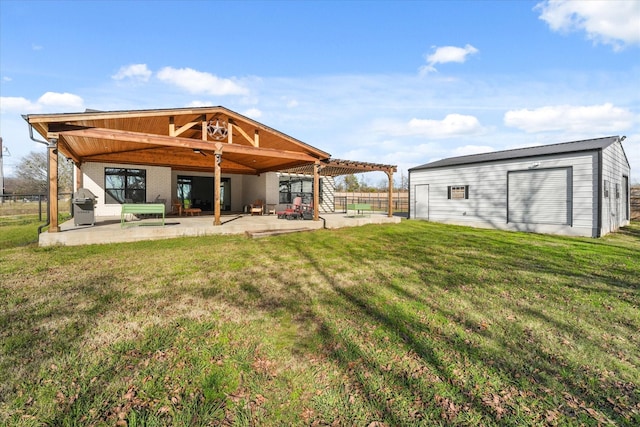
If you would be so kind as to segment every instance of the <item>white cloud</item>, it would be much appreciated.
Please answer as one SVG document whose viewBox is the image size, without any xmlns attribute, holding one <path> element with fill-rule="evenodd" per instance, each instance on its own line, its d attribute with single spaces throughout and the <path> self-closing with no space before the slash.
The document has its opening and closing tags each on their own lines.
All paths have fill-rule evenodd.
<svg viewBox="0 0 640 427">
<path fill-rule="evenodd" d="M 294 108 L 298 106 L 299 104 L 298 100 L 292 99 L 288 101 L 287 102 L 286 104 L 287 108 Z"/>
<path fill-rule="evenodd" d="M 23 97 L 0 97 L 0 109 L 2 113 L 9 113 L 30 114 L 39 113 L 45 111 L 53 111 L 57 112 L 64 111 L 80 111 L 84 110 L 84 102 L 82 98 L 74 94 L 66 93 L 46 92 L 35 102 Z"/>
<path fill-rule="evenodd" d="M 49 107 L 55 107 L 56 111 L 74 109 L 75 111 L 79 111 L 83 109 L 84 103 L 83 99 L 77 95 L 66 93 L 47 92 L 38 99 L 37 103 L 44 107 L 45 109 L 49 109 Z"/>
<path fill-rule="evenodd" d="M 3 81 L 8 82 L 12 81 L 12 78 L 8 76 L 4 76 L 3 79 Z"/>
<path fill-rule="evenodd" d="M 35 104 L 23 97 L 0 97 L 0 113 L 26 113 L 32 111 L 36 108 Z"/>
<path fill-rule="evenodd" d="M 585 1 L 547 0 L 536 5 L 535 10 L 541 10 L 540 19 L 546 22 L 552 30 L 561 32 L 584 31 L 589 39 L 595 42 L 610 45 L 617 51 L 628 45 L 640 45 L 640 2 L 636 0 L 601 1 L 597 0 Z"/>
<path fill-rule="evenodd" d="M 482 132 L 483 128 L 478 120 L 475 116 L 456 114 L 448 114 L 443 120 L 421 119 L 414 118 L 409 121 L 404 130 L 408 135 L 417 135 L 432 138 L 448 138 L 457 136 L 477 134 Z"/>
<path fill-rule="evenodd" d="M 456 147 L 452 152 L 452 156 L 462 156 L 478 154 L 486 153 L 496 151 L 493 147 L 488 146 L 470 145 L 466 145 L 464 146 Z"/>
<path fill-rule="evenodd" d="M 187 107 L 191 107 L 195 108 L 202 107 L 208 107 L 214 105 L 209 101 L 203 101 L 195 100 L 189 103 L 188 103 Z"/>
<path fill-rule="evenodd" d="M 424 75 L 428 73 L 437 71 L 434 66 L 437 64 L 443 64 L 452 62 L 459 63 L 464 63 L 469 55 L 477 53 L 479 50 L 468 43 L 464 48 L 452 46 L 445 46 L 436 48 L 433 54 L 426 56 L 427 64 L 420 68 L 420 74 Z"/>
<path fill-rule="evenodd" d="M 32 43 L 32 50 L 37 51 L 42 50 L 44 46 L 38 45 L 34 43 L 33 45 Z"/>
<path fill-rule="evenodd" d="M 121 67 L 117 73 L 111 77 L 115 80 L 120 80 L 129 79 L 143 82 L 147 82 L 153 73 L 148 69 L 146 64 L 132 64 L 125 66 Z"/>
<path fill-rule="evenodd" d="M 189 68 L 176 69 L 171 67 L 166 67 L 157 72 L 157 77 L 162 81 L 173 84 L 188 91 L 189 93 L 219 96 L 230 95 L 247 95 L 249 92 L 247 88 L 230 79 L 226 79 L 220 78 L 210 73 L 202 72 Z"/>
<path fill-rule="evenodd" d="M 253 119 L 257 119 L 261 117 L 262 115 L 262 111 L 256 108 L 251 108 L 241 113 L 244 115 Z"/>
<path fill-rule="evenodd" d="M 609 102 L 601 105 L 583 106 L 562 105 L 552 106 L 546 106 L 532 110 L 527 109 L 507 111 L 504 116 L 504 125 L 514 127 L 530 133 L 535 132 L 556 131 L 579 132 L 603 132 L 613 134 L 629 129 L 634 125 L 635 118 L 633 113 L 623 108 L 615 107 Z"/>
</svg>

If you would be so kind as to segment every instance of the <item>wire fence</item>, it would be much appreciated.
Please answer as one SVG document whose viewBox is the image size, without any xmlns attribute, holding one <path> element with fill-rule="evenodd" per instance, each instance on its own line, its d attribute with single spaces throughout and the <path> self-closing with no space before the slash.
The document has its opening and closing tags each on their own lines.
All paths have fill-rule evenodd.
<svg viewBox="0 0 640 427">
<path fill-rule="evenodd" d="M 388 193 L 358 193 L 335 193 L 334 201 L 336 212 L 347 212 L 347 204 L 370 204 L 372 211 L 381 211 L 386 212 L 388 208 Z M 394 212 L 399 213 L 408 212 L 408 193 L 404 192 L 400 192 L 392 194 L 392 207 Z"/>
<path fill-rule="evenodd" d="M 630 203 L 631 219 L 634 220 L 640 220 L 640 186 L 631 187 L 630 199 Z"/>
<path fill-rule="evenodd" d="M 44 222 L 47 217 L 47 196 L 34 194 L 12 194 L 10 195 L 0 195 L 0 226 L 23 223 L 25 220 Z M 62 193 L 58 195 L 58 214 L 64 216 L 70 216 L 72 212 L 72 193 Z"/>
</svg>

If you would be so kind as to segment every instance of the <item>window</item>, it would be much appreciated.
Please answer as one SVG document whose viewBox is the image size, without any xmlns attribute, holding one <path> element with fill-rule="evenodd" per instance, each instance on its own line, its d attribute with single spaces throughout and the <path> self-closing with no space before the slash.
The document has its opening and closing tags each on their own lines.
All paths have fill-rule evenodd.
<svg viewBox="0 0 640 427">
<path fill-rule="evenodd" d="M 609 196 L 609 182 L 608 180 L 604 180 L 603 193 L 604 198 L 608 198 Z"/>
<path fill-rule="evenodd" d="M 468 185 L 466 186 L 448 186 L 448 199 L 468 199 L 469 197 L 469 187 Z"/>
<path fill-rule="evenodd" d="M 615 195 L 616 199 L 619 199 L 620 197 L 620 185 L 621 184 L 617 183 L 615 185 Z"/>
<path fill-rule="evenodd" d="M 279 203 L 283 204 L 287 204 L 291 203 L 295 197 L 302 197 L 302 203 L 307 204 L 311 204 L 313 200 L 313 178 L 303 177 L 297 177 L 281 176 L 279 183 Z M 319 195 L 320 199 L 320 203 L 322 203 L 322 179 L 321 177 L 319 182 L 320 190 Z"/>
<path fill-rule="evenodd" d="M 105 168 L 105 201 L 107 204 L 138 203 L 144 203 L 146 200 L 146 170 L 142 169 Z"/>
</svg>

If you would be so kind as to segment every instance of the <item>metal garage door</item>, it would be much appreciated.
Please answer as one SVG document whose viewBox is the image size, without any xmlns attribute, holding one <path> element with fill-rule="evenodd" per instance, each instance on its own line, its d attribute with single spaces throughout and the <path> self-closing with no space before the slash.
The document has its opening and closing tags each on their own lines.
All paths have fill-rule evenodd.
<svg viewBox="0 0 640 427">
<path fill-rule="evenodd" d="M 572 213 L 572 168 L 556 168 L 552 169 L 543 169 L 508 172 L 508 222 L 531 224 L 548 224 L 571 225 Z"/>
</svg>

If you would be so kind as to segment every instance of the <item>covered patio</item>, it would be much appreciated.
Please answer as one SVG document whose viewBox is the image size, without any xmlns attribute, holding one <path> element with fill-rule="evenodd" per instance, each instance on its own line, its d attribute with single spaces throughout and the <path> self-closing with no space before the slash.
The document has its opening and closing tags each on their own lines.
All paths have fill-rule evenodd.
<svg viewBox="0 0 640 427">
<path fill-rule="evenodd" d="M 211 215 L 180 217 L 172 216 L 166 217 L 165 226 L 144 226 L 146 221 L 154 222 L 158 219 L 139 220 L 137 226 L 121 228 L 120 217 L 102 217 L 97 220 L 95 226 L 75 226 L 72 219 L 60 224 L 60 231 L 56 233 L 44 233 L 40 235 L 39 246 L 53 246 L 57 245 L 70 246 L 92 244 L 105 244 L 165 239 L 169 238 L 217 235 L 243 234 L 255 238 L 299 232 L 360 226 L 371 224 L 386 224 L 399 223 L 402 217 L 396 216 L 390 217 L 382 213 L 374 213 L 364 216 L 349 216 L 342 213 L 322 214 L 319 221 L 278 219 L 276 215 L 253 216 L 245 214 L 234 214 L 222 215 L 220 226 L 212 227 L 211 222 Z"/>
<path fill-rule="evenodd" d="M 223 174 L 238 176 L 259 176 L 273 172 L 307 175 L 313 178 L 313 220 L 320 223 L 320 179 L 355 173 L 382 171 L 389 177 L 389 196 L 393 190 L 393 174 L 396 170 L 395 166 L 346 160 L 332 159 L 328 153 L 226 108 L 219 106 L 213 107 L 119 111 L 86 111 L 82 113 L 44 114 L 25 115 L 32 139 L 47 145 L 49 162 L 48 235 L 66 230 L 58 223 L 58 171 L 59 152 L 74 163 L 74 190 L 86 187 L 87 167 L 94 165 L 113 165 L 117 167 L 132 165 L 167 170 L 170 180 L 175 171 L 212 174 L 213 178 L 211 193 L 213 215 L 198 220 L 209 218 L 209 226 L 219 227 L 224 225 L 220 191 Z M 112 217 L 119 204 L 126 203 L 123 195 L 119 200 L 107 194 L 106 181 L 91 177 L 93 187 L 104 193 L 103 205 L 110 203 Z M 386 216 L 394 218 L 390 196 Z M 167 177 L 154 176 L 148 180 L 167 181 Z M 45 139 L 39 140 L 33 136 L 33 129 Z M 153 190 L 143 189 L 147 194 Z"/>
</svg>

